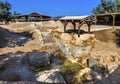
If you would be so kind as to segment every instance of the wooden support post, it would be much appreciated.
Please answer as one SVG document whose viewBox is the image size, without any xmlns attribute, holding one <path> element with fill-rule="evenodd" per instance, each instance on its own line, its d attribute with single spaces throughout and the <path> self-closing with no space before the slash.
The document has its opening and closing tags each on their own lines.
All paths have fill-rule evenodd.
<svg viewBox="0 0 120 84">
<path fill-rule="evenodd" d="M 88 25 L 88 33 L 90 33 L 90 29 L 91 25 L 89 23 Z"/>
<path fill-rule="evenodd" d="M 113 28 L 114 30 L 115 22 L 115 15 L 112 15 L 113 19 Z"/>
<path fill-rule="evenodd" d="M 78 28 L 78 37 L 80 37 L 80 25 Z"/>
<path fill-rule="evenodd" d="M 78 37 L 80 37 L 80 30 L 81 26 L 86 22 L 84 20 L 83 22 L 79 22 L 78 31 Z"/>
<path fill-rule="evenodd" d="M 90 33 L 91 22 L 89 22 L 87 23 L 88 29 L 88 33 Z"/>
<path fill-rule="evenodd" d="M 29 22 L 28 21 L 28 18 L 29 20 L 28 16 L 25 16 L 25 21 Z"/>
<path fill-rule="evenodd" d="M 104 18 L 103 16 L 104 20 L 103 24 L 104 23 L 105 26 L 107 21 L 106 19 L 106 15 Z"/>
<path fill-rule="evenodd" d="M 64 23 L 64 32 L 66 32 L 66 25 Z"/>
<path fill-rule="evenodd" d="M 66 28 L 68 23 L 69 22 L 65 21 L 64 26 L 64 32 L 66 32 Z"/>
<path fill-rule="evenodd" d="M 95 26 L 97 23 L 97 17 L 98 16 L 94 15 L 95 19 Z"/>
<path fill-rule="evenodd" d="M 68 23 L 67 21 L 61 21 L 64 27 L 64 32 L 66 32 L 66 27 Z"/>
</svg>

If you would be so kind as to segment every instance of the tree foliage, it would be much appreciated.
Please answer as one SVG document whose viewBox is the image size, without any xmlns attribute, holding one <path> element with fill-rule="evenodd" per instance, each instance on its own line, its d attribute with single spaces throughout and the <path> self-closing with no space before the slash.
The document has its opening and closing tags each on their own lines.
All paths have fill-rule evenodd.
<svg viewBox="0 0 120 84">
<path fill-rule="evenodd" d="M 22 14 L 15 11 L 14 12 L 13 16 L 14 14 L 14 16 L 16 15 L 20 15 Z"/>
<path fill-rule="evenodd" d="M 95 14 L 109 13 L 118 12 L 120 12 L 120 0 L 101 0 L 101 2 L 95 9 L 94 8 L 92 12 Z"/>
<path fill-rule="evenodd" d="M 116 7 L 116 11 L 119 12 L 120 12 L 120 0 L 116 0 L 116 4 L 115 2 Z"/>
<path fill-rule="evenodd" d="M 3 21 L 8 21 L 10 18 L 11 14 L 9 10 L 11 9 L 11 7 L 10 3 L 6 2 L 4 2 L 0 0 L 0 20 Z"/>
</svg>

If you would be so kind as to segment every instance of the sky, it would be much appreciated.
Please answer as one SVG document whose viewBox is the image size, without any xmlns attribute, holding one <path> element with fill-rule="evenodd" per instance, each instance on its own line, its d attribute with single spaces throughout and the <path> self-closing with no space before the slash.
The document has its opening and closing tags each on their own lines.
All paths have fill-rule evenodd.
<svg viewBox="0 0 120 84">
<path fill-rule="evenodd" d="M 73 16 L 78 15 L 90 15 L 93 13 L 91 12 L 100 2 L 100 0 L 7 0 L 12 6 L 11 12 L 17 11 L 15 12 L 23 14 L 28 14 L 33 12 L 37 12 L 43 14 L 51 16 L 67 16 L 70 15 L 68 16 L 72 15 L 71 16 L 75 15 Z"/>
</svg>

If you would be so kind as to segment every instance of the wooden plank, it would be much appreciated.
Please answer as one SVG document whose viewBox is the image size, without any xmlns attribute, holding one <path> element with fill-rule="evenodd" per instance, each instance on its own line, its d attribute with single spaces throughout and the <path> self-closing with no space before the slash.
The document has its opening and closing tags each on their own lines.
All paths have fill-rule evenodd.
<svg viewBox="0 0 120 84">
<path fill-rule="evenodd" d="M 120 12 L 116 13 L 110 13 L 98 14 L 94 14 L 97 16 L 105 16 L 116 15 L 120 15 Z"/>
<path fill-rule="evenodd" d="M 97 23 L 97 17 L 98 16 L 94 15 L 95 26 Z"/>
<path fill-rule="evenodd" d="M 64 20 L 60 21 L 63 23 L 64 28 L 64 32 L 66 32 L 66 27 L 68 23 L 68 22 Z"/>
</svg>

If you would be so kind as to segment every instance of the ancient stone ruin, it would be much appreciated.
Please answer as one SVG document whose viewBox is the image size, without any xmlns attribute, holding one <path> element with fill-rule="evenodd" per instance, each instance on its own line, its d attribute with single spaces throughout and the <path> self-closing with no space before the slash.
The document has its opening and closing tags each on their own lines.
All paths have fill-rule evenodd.
<svg viewBox="0 0 120 84">
<path fill-rule="evenodd" d="M 1 26 L 4 28 L 0 28 L 0 83 L 3 84 L 14 84 L 12 83 L 19 84 L 114 84 L 118 84 L 120 80 L 116 80 L 119 79 L 118 73 L 119 74 L 120 55 L 119 51 L 120 51 L 119 47 L 117 47 L 115 42 L 119 43 L 118 38 L 114 35 L 120 35 L 116 33 L 120 31 L 114 31 L 116 30 L 110 28 L 98 30 L 93 29 L 90 34 L 89 34 L 85 32 L 78 37 L 78 35 L 74 32 L 67 32 L 65 33 L 61 22 L 57 21 L 46 21 L 48 22 L 44 22 L 12 23 L 7 26 Z M 68 29 L 73 28 L 72 24 L 68 24 Z M 82 30 L 85 31 L 87 30 Z M 110 81 L 112 82 L 107 82 Z"/>
</svg>

